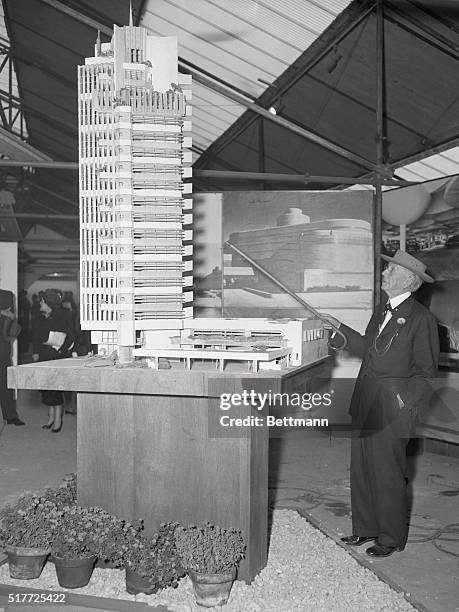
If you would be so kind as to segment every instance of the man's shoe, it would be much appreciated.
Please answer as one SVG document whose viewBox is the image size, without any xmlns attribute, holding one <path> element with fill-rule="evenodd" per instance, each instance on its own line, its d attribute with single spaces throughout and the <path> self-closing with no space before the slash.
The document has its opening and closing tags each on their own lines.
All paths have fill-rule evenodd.
<svg viewBox="0 0 459 612">
<path fill-rule="evenodd" d="M 376 540 L 376 536 L 372 537 L 366 537 L 354 535 L 349 536 L 343 537 L 342 536 L 341 541 L 347 545 L 354 546 L 359 546 L 364 544 L 370 541 L 372 541 Z"/>
<path fill-rule="evenodd" d="M 366 551 L 367 554 L 372 557 L 377 558 L 387 557 L 395 552 L 404 550 L 404 547 L 400 546 L 391 547 L 376 543 L 374 546 L 368 548 Z"/>
<path fill-rule="evenodd" d="M 11 425 L 20 426 L 25 425 L 25 423 L 17 417 L 11 419 L 7 419 L 7 424 Z"/>
</svg>

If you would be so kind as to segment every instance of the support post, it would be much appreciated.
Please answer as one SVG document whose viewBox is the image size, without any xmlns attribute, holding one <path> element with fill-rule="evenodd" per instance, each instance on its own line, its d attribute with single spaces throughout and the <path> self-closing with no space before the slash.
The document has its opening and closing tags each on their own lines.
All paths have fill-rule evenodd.
<svg viewBox="0 0 459 612">
<path fill-rule="evenodd" d="M 400 248 L 402 251 L 406 251 L 406 224 L 401 224 L 399 230 L 399 236 Z"/>
<path fill-rule="evenodd" d="M 382 223 L 382 184 L 384 173 L 385 151 L 385 127 L 384 123 L 385 97 L 385 65 L 384 42 L 384 23 L 383 0 L 377 0 L 376 9 L 376 122 L 376 165 L 374 207 L 373 223 L 374 245 L 374 307 L 381 302 L 381 261 Z"/>
</svg>

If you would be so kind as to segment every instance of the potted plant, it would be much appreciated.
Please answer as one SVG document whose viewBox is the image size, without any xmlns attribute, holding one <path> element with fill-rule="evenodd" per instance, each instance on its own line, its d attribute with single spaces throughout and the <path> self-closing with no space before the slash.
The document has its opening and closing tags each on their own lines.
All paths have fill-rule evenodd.
<svg viewBox="0 0 459 612">
<path fill-rule="evenodd" d="M 139 538 L 141 539 L 144 527 L 142 519 L 134 525 L 123 519 L 119 518 L 100 509 L 94 529 L 94 534 L 97 539 L 97 552 L 98 558 L 97 567 L 123 568 L 125 564 L 125 554 Z"/>
<path fill-rule="evenodd" d="M 164 523 L 150 541 L 142 536 L 134 536 L 127 544 L 124 555 L 126 576 L 126 591 L 131 594 L 141 593 L 151 594 L 169 586 L 178 587 L 178 581 L 185 573 L 178 558 L 175 541 L 175 531 L 178 526 L 178 523 Z"/>
<path fill-rule="evenodd" d="M 66 588 L 79 588 L 88 584 L 97 558 L 98 546 L 101 537 L 100 530 L 100 523 L 105 513 L 99 508 L 86 508 L 75 504 L 63 507 L 59 511 L 60 517 L 58 525 L 54 533 L 51 549 L 53 559 L 59 584 Z"/>
<path fill-rule="evenodd" d="M 8 557 L 10 577 L 20 579 L 31 579 L 39 577 L 49 554 L 52 540 L 59 521 L 59 513 L 55 504 L 33 494 L 28 494 L 20 497 L 14 505 L 7 506 L 0 511 L 0 538 L 3 542 Z"/>
<path fill-rule="evenodd" d="M 76 491 L 77 485 L 76 478 L 76 474 L 68 474 L 57 487 L 46 487 L 39 495 L 43 499 L 52 502 L 59 508 L 70 505 L 76 504 Z"/>
<path fill-rule="evenodd" d="M 236 567 L 244 556 L 245 546 L 241 531 L 234 529 L 225 529 L 210 523 L 206 523 L 201 526 L 178 527 L 175 533 L 177 551 L 183 566 L 190 576 L 198 605 L 209 607 L 223 605 L 227 602 L 232 585 L 236 577 Z"/>
</svg>

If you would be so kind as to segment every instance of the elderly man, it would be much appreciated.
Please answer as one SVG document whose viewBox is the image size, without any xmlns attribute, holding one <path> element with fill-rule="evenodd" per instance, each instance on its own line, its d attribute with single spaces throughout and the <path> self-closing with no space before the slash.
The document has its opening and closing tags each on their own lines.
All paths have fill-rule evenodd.
<svg viewBox="0 0 459 612">
<path fill-rule="evenodd" d="M 341 539 L 347 545 L 358 546 L 371 541 L 376 541 L 366 552 L 373 558 L 381 558 L 404 549 L 408 534 L 406 460 L 406 445 L 413 431 L 418 410 L 423 403 L 428 405 L 429 389 L 427 379 L 435 376 L 439 357 L 439 341 L 436 321 L 432 314 L 411 296 L 424 281 L 433 282 L 423 263 L 400 249 L 393 257 L 382 256 L 389 264 L 382 274 L 382 288 L 390 300 L 375 310 L 363 335 L 334 319 L 326 316 L 347 338 L 346 349 L 362 358 L 362 362 L 351 402 L 350 413 L 352 417 L 351 467 L 350 472 L 353 534 Z M 340 337 L 332 337 L 332 346 L 339 348 Z"/>
</svg>

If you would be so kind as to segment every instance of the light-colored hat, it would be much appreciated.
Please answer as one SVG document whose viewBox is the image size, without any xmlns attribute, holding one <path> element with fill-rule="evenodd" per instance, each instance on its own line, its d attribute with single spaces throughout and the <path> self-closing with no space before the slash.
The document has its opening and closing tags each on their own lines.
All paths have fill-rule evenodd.
<svg viewBox="0 0 459 612">
<path fill-rule="evenodd" d="M 434 279 L 425 272 L 427 266 L 419 260 L 414 257 L 406 252 L 398 249 L 392 258 L 386 255 L 381 255 L 382 258 L 387 261 L 403 267 L 413 272 L 419 276 L 422 280 L 430 283 L 434 283 Z"/>
</svg>

